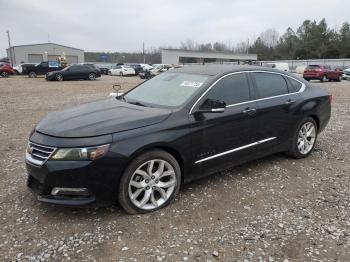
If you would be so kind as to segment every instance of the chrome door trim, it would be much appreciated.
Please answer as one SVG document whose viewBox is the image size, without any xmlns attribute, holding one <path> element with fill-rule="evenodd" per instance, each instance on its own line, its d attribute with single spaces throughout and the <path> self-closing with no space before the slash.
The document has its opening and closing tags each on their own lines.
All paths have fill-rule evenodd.
<svg viewBox="0 0 350 262">
<path fill-rule="evenodd" d="M 196 161 L 195 164 L 196 164 L 222 156 L 228 154 L 241 150 L 247 148 L 257 145 L 273 140 L 277 138 L 278 137 L 271 137 L 249 144 L 236 148 L 230 150 L 214 155 Z"/>
<path fill-rule="evenodd" d="M 297 79 L 288 75 L 282 74 L 284 73 L 266 71 L 262 70 L 257 70 L 253 71 L 242 71 L 229 73 L 223 76 L 218 79 L 211 85 L 209 87 L 196 101 L 191 108 L 189 114 L 190 116 L 193 112 L 194 108 L 203 97 L 206 93 L 210 91 L 212 87 L 214 87 L 217 83 L 218 82 L 224 78 L 231 75 L 243 73 L 264 73 L 277 74 L 286 77 L 290 78 L 302 84 L 302 85 L 299 91 L 285 94 L 281 95 L 263 98 L 252 100 L 251 100 L 244 102 L 234 104 L 226 105 L 226 107 L 231 107 L 249 103 L 265 100 L 274 98 L 287 96 L 295 94 L 304 92 L 305 88 L 306 90 L 306 86 L 304 83 Z"/>
</svg>

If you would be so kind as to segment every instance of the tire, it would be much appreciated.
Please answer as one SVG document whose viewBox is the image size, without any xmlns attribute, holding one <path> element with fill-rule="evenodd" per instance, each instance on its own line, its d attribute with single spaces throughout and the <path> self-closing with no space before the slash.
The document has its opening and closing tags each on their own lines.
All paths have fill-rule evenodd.
<svg viewBox="0 0 350 262">
<path fill-rule="evenodd" d="M 119 72 L 121 73 L 118 75 L 123 76 L 123 72 Z"/>
<path fill-rule="evenodd" d="M 309 82 L 310 80 L 311 79 L 305 78 L 304 79 Z"/>
<path fill-rule="evenodd" d="M 342 76 L 339 76 L 337 80 L 335 81 L 340 82 L 342 81 Z"/>
<path fill-rule="evenodd" d="M 30 73 L 29 71 L 28 77 L 31 78 L 36 78 L 37 76 L 35 72 L 31 71 Z"/>
<path fill-rule="evenodd" d="M 181 180 L 181 170 L 179 164 L 173 156 L 162 150 L 153 150 L 144 153 L 136 157 L 129 165 L 124 172 L 119 184 L 118 201 L 125 211 L 130 214 L 136 214 L 152 212 L 160 209 L 166 206 L 174 200 L 180 188 Z M 162 175 L 159 179 L 157 173 L 161 168 L 163 162 L 163 168 Z M 151 171 L 149 171 L 150 167 L 153 167 Z M 131 199 L 133 195 L 135 199 Z"/>
<path fill-rule="evenodd" d="M 330 80 L 328 78 L 327 75 L 324 75 L 320 80 L 322 82 L 326 82 Z"/>
<path fill-rule="evenodd" d="M 96 80 L 96 75 L 93 73 L 89 73 L 88 78 L 88 79 L 92 81 L 95 80 Z"/>
<path fill-rule="evenodd" d="M 63 81 L 63 78 L 62 74 L 56 74 L 55 77 L 56 80 L 59 81 Z"/>
<path fill-rule="evenodd" d="M 317 140 L 318 127 L 315 121 L 312 117 L 307 117 L 299 123 L 298 127 L 293 135 L 291 144 L 289 149 L 286 153 L 290 156 L 298 159 L 307 157 L 313 150 Z M 302 133 L 303 133 L 304 130 L 309 131 L 305 133 L 310 133 L 311 129 L 307 130 L 304 128 L 308 126 L 306 125 L 311 125 L 313 128 L 313 133 L 312 131 L 309 137 L 303 137 Z M 310 146 L 304 152 L 303 148 L 304 149 L 302 145 L 306 144 L 305 143 Z M 308 142 L 310 143 L 306 143 L 306 140 L 310 141 Z"/>
<path fill-rule="evenodd" d="M 1 77 L 8 77 L 9 76 L 7 72 L 1 72 Z"/>
</svg>

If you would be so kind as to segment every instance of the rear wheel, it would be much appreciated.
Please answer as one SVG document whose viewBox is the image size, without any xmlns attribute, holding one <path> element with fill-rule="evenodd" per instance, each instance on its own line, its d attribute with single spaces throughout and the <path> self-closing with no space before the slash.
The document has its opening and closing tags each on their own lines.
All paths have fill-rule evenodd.
<svg viewBox="0 0 350 262">
<path fill-rule="evenodd" d="M 62 74 L 56 74 L 55 78 L 56 78 L 57 81 L 63 81 L 63 77 Z"/>
<path fill-rule="evenodd" d="M 293 136 L 292 141 L 290 148 L 286 153 L 291 156 L 295 158 L 304 158 L 308 156 L 312 151 L 315 145 L 317 138 L 317 125 L 314 119 L 310 117 L 307 117 L 299 124 L 297 129 Z"/>
<path fill-rule="evenodd" d="M 123 72 L 119 72 L 121 73 L 118 75 L 123 76 Z"/>
<path fill-rule="evenodd" d="M 340 75 L 336 81 L 339 82 L 343 81 L 342 80 L 342 76 Z"/>
<path fill-rule="evenodd" d="M 28 76 L 31 78 L 36 78 L 36 76 L 37 76 L 35 72 L 29 72 Z"/>
<path fill-rule="evenodd" d="M 151 212 L 162 208 L 168 205 L 174 199 L 180 188 L 181 174 L 181 170 L 178 163 L 174 157 L 168 153 L 162 150 L 152 150 L 137 157 L 132 161 L 125 171 L 120 181 L 118 199 L 120 204 L 127 213 L 134 214 Z"/>
<path fill-rule="evenodd" d="M 96 75 L 94 73 L 90 73 L 88 76 L 88 79 L 91 80 L 95 80 L 96 79 Z"/>
</svg>

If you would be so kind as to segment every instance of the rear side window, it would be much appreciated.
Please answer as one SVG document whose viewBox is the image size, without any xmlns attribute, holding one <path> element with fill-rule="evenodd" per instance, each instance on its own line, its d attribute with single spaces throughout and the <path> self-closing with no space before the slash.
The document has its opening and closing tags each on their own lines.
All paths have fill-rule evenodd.
<svg viewBox="0 0 350 262">
<path fill-rule="evenodd" d="M 291 78 L 287 78 L 289 83 L 289 85 L 292 89 L 292 91 L 296 92 L 300 91 L 301 87 L 302 87 L 302 83 L 299 82 Z"/>
<path fill-rule="evenodd" d="M 223 101 L 228 105 L 249 101 L 250 97 L 249 86 L 247 78 L 243 72 L 238 74 L 234 74 L 227 76 L 222 79 L 206 94 L 204 99 L 214 99 L 218 100 Z"/>
<path fill-rule="evenodd" d="M 264 98 L 276 96 L 286 94 L 288 93 L 288 89 L 286 81 L 282 75 L 270 73 L 252 73 L 256 83 L 259 98 Z"/>
<path fill-rule="evenodd" d="M 308 68 L 306 69 L 317 69 L 321 68 L 320 65 L 310 65 L 306 67 Z"/>
</svg>

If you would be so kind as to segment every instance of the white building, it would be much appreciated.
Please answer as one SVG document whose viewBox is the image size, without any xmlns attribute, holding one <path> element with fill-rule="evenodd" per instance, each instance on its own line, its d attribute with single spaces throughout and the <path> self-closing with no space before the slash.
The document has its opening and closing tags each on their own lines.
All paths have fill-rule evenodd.
<svg viewBox="0 0 350 262">
<path fill-rule="evenodd" d="M 238 54 L 230 52 L 211 52 L 195 51 L 176 49 L 162 49 L 162 64 L 173 64 L 178 65 L 176 64 L 195 63 L 204 63 L 217 62 L 221 63 L 230 62 L 235 62 L 239 64 L 242 62 L 249 62 L 257 60 L 257 54 Z"/>
<path fill-rule="evenodd" d="M 44 43 L 40 44 L 24 45 L 13 46 L 7 49 L 7 55 L 9 59 L 11 64 L 18 64 L 23 62 L 28 63 L 38 63 L 44 61 L 57 61 L 58 56 L 64 55 L 68 64 L 79 63 L 84 62 L 84 50 L 53 43 Z"/>
</svg>

